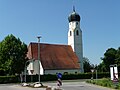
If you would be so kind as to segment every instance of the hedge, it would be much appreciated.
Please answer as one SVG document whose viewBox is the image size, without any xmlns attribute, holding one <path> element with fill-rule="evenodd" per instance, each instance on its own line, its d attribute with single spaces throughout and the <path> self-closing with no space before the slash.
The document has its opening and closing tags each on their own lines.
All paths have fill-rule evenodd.
<svg viewBox="0 0 120 90">
<path fill-rule="evenodd" d="M 65 74 L 62 76 L 62 80 L 66 80 L 79 79 L 91 79 L 92 75 L 91 73 L 81 73 L 79 74 Z M 17 83 L 20 82 L 18 83 L 22 82 L 20 80 L 20 76 L 0 76 L 0 83 Z M 57 76 L 55 75 L 47 74 L 49 75 L 41 75 L 40 78 L 42 82 L 45 81 L 53 81 L 57 80 Z M 37 82 L 39 77 L 37 76 L 39 75 L 34 75 L 30 76 L 32 75 L 27 75 L 26 77 L 26 81 L 29 82 L 33 81 L 31 82 Z M 110 77 L 110 73 L 98 73 L 97 77 L 98 75 L 98 78 L 105 78 Z M 96 74 L 94 72 L 93 74 L 94 78 L 96 78 Z M 26 76 L 23 76 L 23 80 L 25 77 Z"/>
<path fill-rule="evenodd" d="M 17 76 L 0 76 L 0 84 L 11 83 L 17 83 L 19 80 Z"/>
</svg>

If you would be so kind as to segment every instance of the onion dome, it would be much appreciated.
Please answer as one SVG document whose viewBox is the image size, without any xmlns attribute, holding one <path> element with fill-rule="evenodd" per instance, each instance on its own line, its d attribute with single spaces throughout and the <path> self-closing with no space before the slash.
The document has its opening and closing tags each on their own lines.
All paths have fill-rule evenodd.
<svg viewBox="0 0 120 90">
<path fill-rule="evenodd" d="M 80 22 L 80 15 L 75 12 L 75 8 L 73 6 L 73 11 L 69 16 L 68 18 L 69 22 L 76 21 Z"/>
</svg>

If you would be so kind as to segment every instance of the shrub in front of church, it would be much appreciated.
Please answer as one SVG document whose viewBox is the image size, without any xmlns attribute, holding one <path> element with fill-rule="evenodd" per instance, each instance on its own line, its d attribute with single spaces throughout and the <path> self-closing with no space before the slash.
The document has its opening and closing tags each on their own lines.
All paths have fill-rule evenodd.
<svg viewBox="0 0 120 90">
<path fill-rule="evenodd" d="M 90 73 L 86 73 L 72 74 L 63 74 L 62 76 L 62 80 L 66 80 L 79 79 L 91 79 L 92 75 L 91 71 Z M 0 83 L 16 83 L 21 82 L 19 74 L 18 76 L 0 76 Z M 56 81 L 57 79 L 57 75 L 53 75 L 50 74 L 46 75 L 42 75 L 41 74 L 40 79 L 43 83 L 43 81 Z M 38 82 L 38 77 L 39 79 L 38 75 L 34 75 L 30 76 L 32 75 L 27 75 L 26 77 L 26 81 L 29 82 Z M 98 73 L 97 76 L 97 78 L 103 78 L 104 77 L 105 78 L 110 77 L 110 74 L 108 73 Z M 93 77 L 95 80 L 96 76 L 96 73 L 93 73 Z M 25 80 L 24 81 L 25 77 L 26 76 L 23 76 L 23 83 Z"/>
<path fill-rule="evenodd" d="M 0 84 L 9 83 L 17 83 L 19 81 L 18 78 L 19 77 L 13 76 L 0 76 Z"/>
</svg>

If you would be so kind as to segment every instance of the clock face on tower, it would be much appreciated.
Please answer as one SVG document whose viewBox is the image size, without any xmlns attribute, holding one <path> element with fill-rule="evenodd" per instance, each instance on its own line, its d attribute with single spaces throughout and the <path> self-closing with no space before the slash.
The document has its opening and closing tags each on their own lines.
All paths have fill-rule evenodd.
<svg viewBox="0 0 120 90">
<path fill-rule="evenodd" d="M 75 29 L 73 27 L 72 29 L 73 33 Z"/>
</svg>

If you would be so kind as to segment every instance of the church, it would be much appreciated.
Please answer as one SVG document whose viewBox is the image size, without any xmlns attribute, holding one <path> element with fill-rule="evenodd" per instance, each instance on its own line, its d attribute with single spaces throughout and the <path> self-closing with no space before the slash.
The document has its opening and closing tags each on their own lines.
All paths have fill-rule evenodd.
<svg viewBox="0 0 120 90">
<path fill-rule="evenodd" d="M 41 75 L 46 74 L 52 74 L 61 73 L 63 74 L 68 73 L 72 73 L 72 74 L 84 72 L 83 63 L 83 54 L 82 37 L 82 30 L 80 28 L 80 15 L 77 13 L 76 12 L 74 7 L 72 12 L 68 17 L 69 24 L 68 37 L 68 45 L 55 44 L 41 43 L 37 42 L 39 43 L 30 42 L 29 46 L 28 47 L 28 51 L 27 56 L 29 60 L 26 62 L 30 62 L 29 63 L 26 68 L 28 72 L 26 72 L 30 75 L 34 74 L 32 75 L 38 74 L 40 73 Z"/>
</svg>

